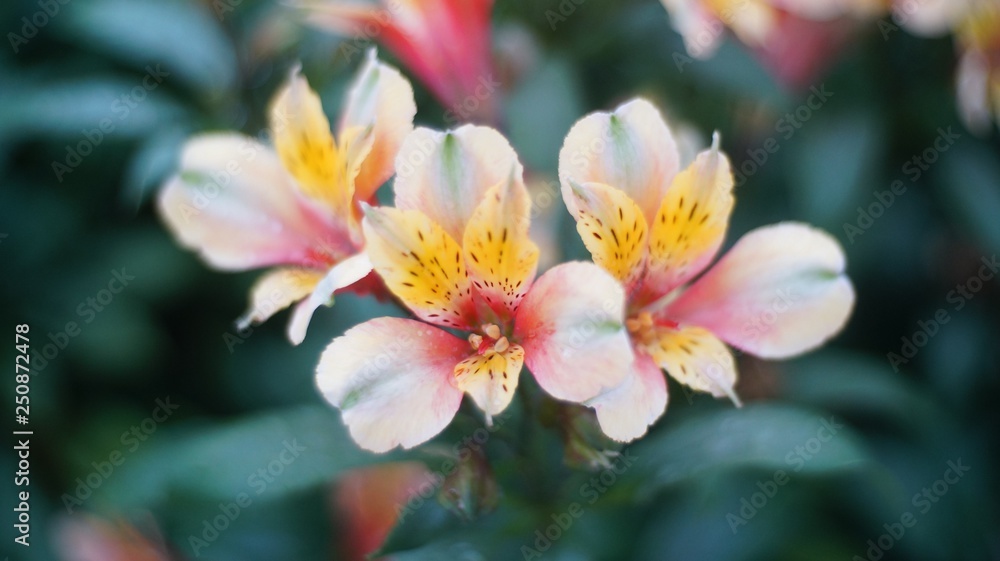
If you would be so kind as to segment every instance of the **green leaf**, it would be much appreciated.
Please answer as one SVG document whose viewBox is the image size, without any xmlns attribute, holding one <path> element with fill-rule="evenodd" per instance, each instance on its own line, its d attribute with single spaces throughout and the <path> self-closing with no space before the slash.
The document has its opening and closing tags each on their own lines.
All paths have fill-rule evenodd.
<svg viewBox="0 0 1000 561">
<path fill-rule="evenodd" d="M 997 219 L 1000 214 L 1000 192 L 997 188 L 1000 183 L 1000 164 L 997 163 L 996 154 L 985 147 L 977 144 L 967 143 L 957 144 L 942 156 L 944 179 L 941 185 L 956 217 L 956 225 L 978 240 L 983 248 L 993 251 L 1000 251 L 1000 223 Z"/>
<path fill-rule="evenodd" d="M 241 492 L 273 498 L 330 481 L 346 470 L 399 459 L 399 455 L 393 453 L 378 455 L 360 449 L 346 433 L 336 412 L 324 406 L 309 406 L 247 418 L 218 428 L 193 427 L 185 434 L 152 434 L 109 480 L 109 486 L 102 499 L 115 506 L 147 506 L 168 500 L 174 493 L 189 493 L 211 499 L 231 499 Z"/>
<path fill-rule="evenodd" d="M 700 476 L 709 471 L 738 468 L 781 469 L 816 474 L 858 468 L 869 459 L 848 426 L 840 427 L 829 440 L 821 443 L 821 450 L 806 461 L 789 460 L 791 454 L 817 437 L 824 424 L 835 426 L 842 421 L 824 413 L 775 404 L 752 404 L 740 409 L 717 410 L 681 421 L 667 430 L 640 441 L 627 450 L 635 459 L 635 465 L 623 478 L 640 485 L 635 491 L 644 494 Z"/>
<path fill-rule="evenodd" d="M 162 70 L 174 76 L 193 87 L 212 95 L 232 89 L 236 81 L 237 61 L 233 50 L 219 23 L 206 8 L 194 2 L 179 0 L 170 1 L 130 0 L 95 0 L 77 5 L 67 11 L 66 32 L 88 48 L 97 48 L 112 56 L 132 63 L 136 68 L 145 70 L 149 66 L 162 65 Z"/>
<path fill-rule="evenodd" d="M 881 151 L 882 142 L 878 131 L 880 124 L 874 116 L 859 111 L 852 114 L 815 117 L 816 121 L 805 123 L 803 131 L 792 147 L 794 165 L 790 166 L 792 194 L 803 217 L 819 226 L 838 231 L 844 219 L 852 216 L 852 210 L 871 196 L 871 191 L 887 188 L 871 181 L 877 163 L 882 160 Z"/>
</svg>

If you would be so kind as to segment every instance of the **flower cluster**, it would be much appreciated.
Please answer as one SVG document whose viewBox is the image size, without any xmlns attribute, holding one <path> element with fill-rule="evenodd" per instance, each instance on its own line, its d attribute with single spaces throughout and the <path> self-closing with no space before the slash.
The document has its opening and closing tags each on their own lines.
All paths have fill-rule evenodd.
<svg viewBox="0 0 1000 561">
<path fill-rule="evenodd" d="M 372 51 L 352 85 L 335 135 L 316 95 L 296 69 L 271 104 L 271 146 L 234 134 L 195 137 L 184 149 L 179 172 L 168 181 L 158 200 L 163 218 L 182 245 L 198 250 L 210 266 L 232 270 L 276 266 L 255 285 L 244 322 L 259 322 L 296 301 L 288 337 L 300 343 L 311 315 L 339 290 L 374 291 L 391 295 L 411 316 L 370 319 L 334 339 L 321 356 L 315 378 L 324 398 L 337 407 L 357 444 L 376 452 L 416 446 L 435 436 L 451 422 L 467 393 L 489 423 L 512 403 L 524 367 L 551 398 L 593 407 L 604 433 L 620 442 L 639 438 L 666 409 L 667 384 L 662 371 L 692 389 L 739 401 L 734 388 L 738 372 L 729 345 L 760 357 L 781 359 L 814 348 L 842 329 L 855 300 L 840 247 L 831 237 L 806 225 L 786 223 L 751 231 L 709 269 L 723 243 L 733 205 L 733 176 L 718 139 L 683 169 L 671 131 L 653 104 L 638 98 L 609 113 L 595 113 L 580 120 L 569 132 L 558 159 L 563 198 L 594 261 L 561 263 L 538 275 L 539 249 L 530 236 L 532 205 L 519 156 L 498 130 L 469 124 L 444 132 L 413 126 L 415 107 L 411 86 L 398 71 L 378 61 Z M 394 175 L 394 206 L 376 206 L 375 191 Z"/>
</svg>

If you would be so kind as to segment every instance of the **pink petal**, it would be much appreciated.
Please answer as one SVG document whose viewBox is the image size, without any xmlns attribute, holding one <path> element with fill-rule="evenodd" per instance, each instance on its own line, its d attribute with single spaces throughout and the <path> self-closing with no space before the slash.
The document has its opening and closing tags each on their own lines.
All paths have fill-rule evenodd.
<svg viewBox="0 0 1000 561">
<path fill-rule="evenodd" d="M 624 326 L 625 294 L 623 287 L 609 274 L 592 263 L 572 262 L 554 267 L 539 278 L 522 301 L 515 323 L 514 339 L 524 347 L 526 355 L 525 361 L 542 388 L 556 398 L 582 403 L 616 386 L 625 378 L 633 361 L 633 352 Z"/>
<path fill-rule="evenodd" d="M 212 134 L 191 138 L 183 148 L 179 173 L 168 180 L 159 195 L 158 209 L 166 225 L 183 246 L 198 251 L 209 264 L 219 269 L 240 270 L 275 265 L 300 265 L 308 267 L 327 267 L 331 258 L 354 251 L 349 237 L 343 229 L 335 225 L 326 211 L 299 194 L 293 179 L 283 168 L 273 150 L 249 138 L 234 134 Z"/>
<path fill-rule="evenodd" d="M 595 409 L 602 431 L 608 436 L 616 441 L 627 442 L 643 436 L 651 425 L 665 412 L 668 400 L 667 384 L 663 373 L 648 355 L 637 353 L 630 373 L 621 384 L 586 403 Z"/>
<path fill-rule="evenodd" d="M 411 448 L 432 438 L 448 425 L 459 408 L 463 393 L 452 384 L 455 366 L 469 351 L 468 343 L 437 328 L 418 321 L 398 318 L 378 318 L 355 327 L 333 340 L 323 353 L 317 368 L 316 382 L 324 397 L 341 410 L 343 419 L 355 441 L 363 448 L 376 452 L 385 452 L 397 446 Z"/>
<path fill-rule="evenodd" d="M 785 223 L 754 230 L 743 237 L 718 263 L 667 307 L 659 316 L 684 324 L 704 327 L 728 343 L 763 358 L 786 358 L 815 348 L 840 331 L 848 319 L 854 303 L 854 289 L 845 274 L 845 256 L 838 242 L 828 234 L 803 224 Z"/>
</svg>

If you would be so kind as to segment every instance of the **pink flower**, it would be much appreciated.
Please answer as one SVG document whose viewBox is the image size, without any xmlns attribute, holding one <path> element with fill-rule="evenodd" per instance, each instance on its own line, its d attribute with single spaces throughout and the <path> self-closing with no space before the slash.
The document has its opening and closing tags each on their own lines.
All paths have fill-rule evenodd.
<svg viewBox="0 0 1000 561">
<path fill-rule="evenodd" d="M 783 223 L 748 232 L 715 266 L 708 268 L 722 244 L 733 205 L 733 178 L 727 157 L 718 150 L 718 139 L 681 172 L 674 138 L 658 112 L 649 102 L 640 99 L 624 104 L 612 113 L 594 113 L 579 121 L 568 134 L 559 157 L 564 201 L 577 222 L 577 229 L 596 263 L 619 280 L 627 292 L 626 323 L 634 350 L 634 360 L 616 363 L 616 368 L 628 371 L 623 384 L 587 402 L 595 408 L 604 433 L 622 442 L 639 437 L 666 410 L 667 388 L 661 369 L 690 388 L 739 401 L 734 391 L 737 375 L 734 359 L 726 343 L 763 358 L 786 358 L 817 347 L 843 328 L 853 306 L 854 290 L 844 274 L 845 260 L 841 246 L 830 236 L 803 224 Z"/>
<path fill-rule="evenodd" d="M 669 13 L 674 27 L 683 37 L 688 55 L 700 59 L 710 58 L 722 42 L 725 28 L 730 29 L 742 43 L 748 46 L 777 79 L 788 86 L 799 88 L 807 86 L 832 62 L 839 51 L 846 46 L 852 34 L 859 26 L 861 18 L 882 12 L 884 0 L 661 0 Z"/>
<path fill-rule="evenodd" d="M 450 423 L 466 393 L 485 414 L 487 422 L 507 408 L 517 388 L 522 365 L 526 363 L 542 388 L 556 398 L 583 403 L 619 384 L 628 372 L 618 366 L 633 360 L 623 321 L 625 293 L 615 279 L 591 263 L 567 263 L 551 269 L 534 282 L 539 250 L 529 238 L 531 202 L 522 179 L 523 169 L 509 143 L 494 129 L 469 125 L 444 133 L 418 128 L 406 139 L 396 161 L 396 208 L 367 208 L 363 225 L 369 258 L 390 291 L 419 319 L 379 318 L 354 327 L 328 345 L 317 368 L 317 385 L 328 401 L 339 408 L 356 443 L 378 453 L 400 445 L 408 449 L 433 437 Z M 451 333 L 456 331 L 467 335 L 465 340 Z"/>
<path fill-rule="evenodd" d="M 411 85 L 395 69 L 379 62 L 372 50 L 350 89 L 335 139 L 318 96 L 296 69 L 271 104 L 270 122 L 274 148 L 237 133 L 210 133 L 190 139 L 182 151 L 179 172 L 167 181 L 159 197 L 159 211 L 165 223 L 183 246 L 198 251 L 205 262 L 218 269 L 235 271 L 275 266 L 253 286 L 250 311 L 240 320 L 241 326 L 262 322 L 281 309 L 301 300 L 294 312 L 287 332 L 292 343 L 301 343 L 314 310 L 331 299 L 335 291 L 354 285 L 370 274 L 371 266 L 363 250 L 358 202 L 371 200 L 378 188 L 393 174 L 392 161 L 404 137 L 412 131 L 415 106 Z"/>
<path fill-rule="evenodd" d="M 427 86 L 443 105 L 457 114 L 476 117 L 491 123 L 494 115 L 495 91 L 489 91 L 493 87 L 490 17 L 493 0 L 387 0 L 375 1 L 301 0 L 299 5 L 309 11 L 309 21 L 316 26 L 361 40 L 375 40 L 389 50 Z M 341 49 L 347 54 L 360 48 L 354 43 L 346 43 Z"/>
</svg>

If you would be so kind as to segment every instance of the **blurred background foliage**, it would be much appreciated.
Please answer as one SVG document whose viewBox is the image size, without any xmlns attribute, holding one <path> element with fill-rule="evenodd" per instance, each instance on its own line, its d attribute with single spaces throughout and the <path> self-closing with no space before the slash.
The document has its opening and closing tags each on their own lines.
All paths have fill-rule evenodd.
<svg viewBox="0 0 1000 561">
<path fill-rule="evenodd" d="M 885 554 L 885 559 L 1000 559 L 1000 452 L 998 279 L 989 280 L 960 310 L 948 294 L 978 274 L 982 260 L 1000 253 L 1000 162 L 996 132 L 980 138 L 961 128 L 952 87 L 955 57 L 950 38 L 918 39 L 901 30 L 885 39 L 874 21 L 860 26 L 812 84 L 833 93 L 789 139 L 775 133 L 776 122 L 808 101 L 810 89 L 780 86 L 749 51 L 730 37 L 712 59 L 677 66 L 684 46 L 656 0 L 499 0 L 494 10 L 494 43 L 504 80 L 502 127 L 541 186 L 552 191 L 561 139 L 578 117 L 643 94 L 704 144 L 714 129 L 738 170 L 773 136 L 781 147 L 739 185 L 729 243 L 754 226 L 797 219 L 824 227 L 843 243 L 859 300 L 846 332 L 821 351 L 783 364 L 740 357 L 742 410 L 671 384 L 671 406 L 648 437 L 627 448 L 635 462 L 592 505 L 583 489 L 599 472 L 567 468 L 558 431 L 535 426 L 521 403 L 485 444 L 498 482 L 497 510 L 469 523 L 428 499 L 395 530 L 385 548 L 395 559 L 516 559 L 575 502 L 584 512 L 542 555 L 550 560 L 865 559 L 870 546 L 909 510 L 918 520 Z M 30 323 L 34 350 L 64 341 L 55 357 L 36 361 L 32 383 L 32 547 L 14 546 L 12 524 L 2 524 L 2 554 L 15 559 L 195 559 L 191 539 L 243 492 L 253 499 L 197 557 L 217 560 L 355 559 L 376 494 L 391 486 L 386 472 L 366 480 L 354 467 L 407 459 L 436 466 L 435 447 L 378 457 L 358 450 L 313 387 L 313 368 L 325 343 L 358 321 L 399 311 L 388 304 L 346 295 L 315 317 L 305 344 L 293 349 L 283 337 L 285 314 L 248 333 L 236 333 L 232 320 L 243 311 L 255 273 L 225 274 L 210 270 L 174 242 L 156 217 L 153 199 L 188 134 L 233 129 L 255 136 L 265 127 L 266 103 L 297 60 L 333 116 L 360 57 L 342 57 L 341 38 L 306 27 L 299 13 L 282 4 L 250 0 L 70 0 L 23 44 L 0 48 L 0 253 L 3 326 Z M 552 202 L 550 251 L 565 259 L 587 258 L 558 199 Z M 923 514 L 912 500 L 959 459 L 970 470 Z M 64 500 L 116 450 L 125 460 L 69 515 Z M 916 181 L 903 167 L 950 127 L 961 136 Z M 942 309 L 948 318 L 896 372 L 888 357 Z M 0 31 L 23 34 L 24 20 L 42 9 L 36 0 L 14 0 L 0 4 Z M 123 437 L 168 397 L 179 408 L 133 449 Z M 731 519 L 779 470 L 790 479 L 734 531 Z M 295 440 L 307 449 L 268 483 L 249 479 Z M 445 127 L 445 111 L 417 81 L 418 124 Z M 831 418 L 845 427 L 800 465 L 792 457 Z M 482 425 L 467 414 L 434 441 L 446 451 Z M 858 218 L 897 179 L 907 187 L 871 224 Z M 100 310 L 88 304 L 122 270 L 135 279 Z M 142 88 L 143 78 L 158 68 L 168 75 L 152 89 Z M 15 457 L 3 454 L 2 473 L 14 473 Z M 70 153 L 89 141 L 93 147 L 77 161 Z M 4 383 L 0 395 L 10 404 L 14 384 Z M 63 335 L 69 320 L 80 324 L 80 334 Z M 390 513 L 405 496 L 381 500 Z M 359 501 L 342 499 L 349 480 Z"/>
</svg>

